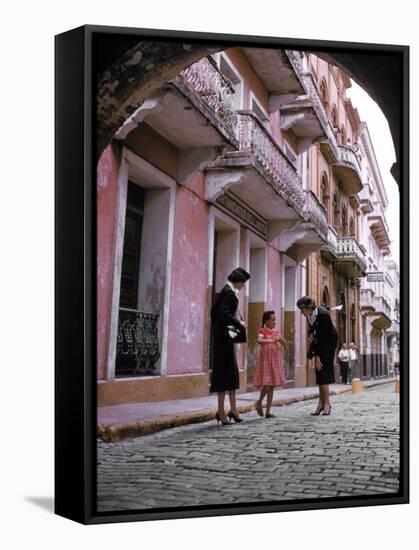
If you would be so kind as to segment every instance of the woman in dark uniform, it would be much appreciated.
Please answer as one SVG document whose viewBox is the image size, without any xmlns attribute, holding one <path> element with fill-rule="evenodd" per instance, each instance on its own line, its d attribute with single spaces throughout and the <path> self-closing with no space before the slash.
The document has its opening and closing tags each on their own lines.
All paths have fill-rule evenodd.
<svg viewBox="0 0 419 550">
<path fill-rule="evenodd" d="M 244 322 L 235 317 L 239 302 L 238 294 L 250 277 L 249 273 L 239 267 L 230 273 L 227 284 L 222 289 L 211 311 L 212 328 L 214 336 L 213 353 L 213 364 L 210 391 L 218 393 L 218 407 L 215 419 L 225 425 L 229 423 L 228 419 L 232 419 L 236 422 L 242 421 L 238 414 L 236 402 L 236 391 L 239 387 L 239 374 L 234 347 L 234 343 L 227 338 L 227 326 L 246 326 Z M 227 419 L 224 409 L 225 391 L 229 391 L 230 409 Z"/>
<path fill-rule="evenodd" d="M 319 386 L 319 402 L 316 411 L 310 414 L 317 416 L 323 411 L 323 415 L 330 415 L 331 411 L 331 406 L 329 396 L 329 385 L 335 381 L 334 376 L 334 359 L 338 338 L 336 330 L 332 322 L 328 311 L 325 307 L 317 306 L 314 300 L 307 296 L 298 299 L 297 306 L 308 321 L 309 327 L 309 340 L 310 344 L 307 354 L 308 359 L 314 359 L 314 363 L 316 378 L 316 382 Z"/>
</svg>

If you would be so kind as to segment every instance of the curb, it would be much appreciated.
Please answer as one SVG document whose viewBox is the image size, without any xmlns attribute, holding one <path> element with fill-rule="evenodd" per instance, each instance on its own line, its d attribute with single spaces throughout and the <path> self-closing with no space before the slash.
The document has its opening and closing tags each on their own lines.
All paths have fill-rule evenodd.
<svg viewBox="0 0 419 550">
<path fill-rule="evenodd" d="M 203 423 L 214 419 L 214 410 L 203 410 L 198 412 L 172 416 L 151 420 L 109 425 L 97 424 L 97 437 L 107 443 L 114 443 L 140 436 L 148 435 L 163 430 L 190 424 Z M 277 399 L 272 402 L 272 406 L 286 406 L 295 403 L 319 398 L 317 390 L 312 393 L 285 399 Z M 238 411 L 243 414 L 256 410 L 253 403 L 249 405 L 238 406 Z M 395 380 L 387 380 L 369 384 L 363 388 L 364 390 L 381 385 L 393 383 Z M 353 391 L 349 385 L 349 387 L 330 391 L 330 395 L 339 395 Z"/>
</svg>

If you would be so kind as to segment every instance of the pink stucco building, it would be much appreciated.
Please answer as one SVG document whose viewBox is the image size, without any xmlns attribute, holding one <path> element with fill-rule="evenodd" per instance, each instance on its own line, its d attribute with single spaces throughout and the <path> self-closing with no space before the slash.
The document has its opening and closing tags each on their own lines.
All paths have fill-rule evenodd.
<svg viewBox="0 0 419 550">
<path fill-rule="evenodd" d="M 306 386 L 305 325 L 302 316 L 294 314 L 296 299 L 307 292 L 306 257 L 328 244 L 328 226 L 325 211 L 310 186 L 309 149 L 320 140 L 327 144 L 329 127 L 324 117 L 318 90 L 307 71 L 307 59 L 302 52 L 249 48 L 236 48 L 199 60 L 151 95 L 119 129 L 99 160 L 97 178 L 98 261 L 97 268 L 97 341 L 98 405 L 207 395 L 211 365 L 210 307 L 230 271 L 240 265 L 252 274 L 240 298 L 240 311 L 248 325 L 248 343 L 237 346 L 242 391 L 252 386 L 257 334 L 263 311 L 271 308 L 277 313 L 278 326 L 289 343 L 285 356 L 288 383 Z"/>
</svg>

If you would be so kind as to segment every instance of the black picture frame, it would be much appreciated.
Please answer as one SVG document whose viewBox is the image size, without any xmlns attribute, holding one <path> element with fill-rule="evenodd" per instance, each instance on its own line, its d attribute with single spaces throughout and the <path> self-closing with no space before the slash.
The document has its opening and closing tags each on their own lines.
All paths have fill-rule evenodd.
<svg viewBox="0 0 419 550">
<path fill-rule="evenodd" d="M 55 49 L 56 144 L 55 193 L 55 280 L 56 290 L 55 315 L 55 510 L 57 514 L 84 524 L 89 524 L 196 517 L 397 504 L 409 502 L 409 344 L 409 287 L 408 274 L 409 222 L 408 215 L 409 191 L 409 47 L 287 38 L 274 38 L 86 25 L 56 36 Z M 96 235 L 96 163 L 99 140 L 96 134 L 96 94 L 95 81 L 102 58 L 94 56 L 98 37 L 106 37 L 111 44 L 104 58 L 111 60 L 121 53 L 121 43 L 132 44 L 144 37 L 150 40 L 185 40 L 189 43 L 235 45 L 243 44 L 334 52 L 350 54 L 391 56 L 398 68 L 398 80 L 392 84 L 398 98 L 393 115 L 399 123 L 399 152 L 398 157 L 401 213 L 400 217 L 401 311 L 401 337 L 400 358 L 403 365 L 403 375 L 400 381 L 400 492 L 386 496 L 372 496 L 270 503 L 177 508 L 134 511 L 97 512 L 96 503 Z"/>
</svg>

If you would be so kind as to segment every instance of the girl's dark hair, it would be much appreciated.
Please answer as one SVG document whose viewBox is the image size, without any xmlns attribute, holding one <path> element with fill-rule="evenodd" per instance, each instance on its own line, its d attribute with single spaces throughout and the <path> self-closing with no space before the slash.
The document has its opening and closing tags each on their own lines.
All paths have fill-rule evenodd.
<svg viewBox="0 0 419 550">
<path fill-rule="evenodd" d="M 265 311 L 263 314 L 262 323 L 262 327 L 264 326 L 267 321 L 269 321 L 270 317 L 276 313 L 272 310 L 270 311 Z"/>
</svg>

